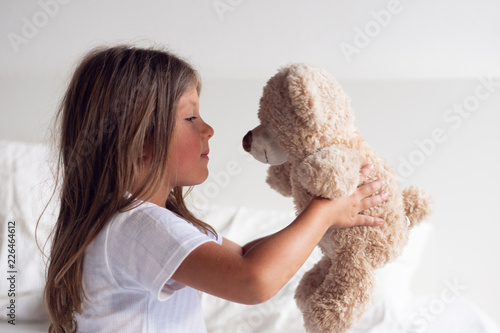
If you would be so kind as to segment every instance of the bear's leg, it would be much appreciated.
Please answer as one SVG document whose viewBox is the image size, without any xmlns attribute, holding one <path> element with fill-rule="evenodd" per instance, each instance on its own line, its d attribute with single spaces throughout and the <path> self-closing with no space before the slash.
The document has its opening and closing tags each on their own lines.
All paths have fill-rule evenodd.
<svg viewBox="0 0 500 333">
<path fill-rule="evenodd" d="M 328 272 L 321 285 L 317 288 L 315 293 L 307 299 L 305 309 L 303 312 L 305 326 L 308 332 L 330 332 L 340 333 L 345 332 L 353 325 L 359 321 L 366 310 L 373 292 L 374 278 L 374 272 L 372 267 L 363 255 L 363 251 L 357 250 L 353 248 L 344 248 L 336 251 L 336 255 Z"/>
<path fill-rule="evenodd" d="M 316 263 L 312 268 L 303 275 L 295 292 L 295 299 L 298 307 L 302 312 L 306 311 L 306 303 L 308 298 L 315 293 L 316 289 L 322 284 L 324 279 L 328 272 L 331 265 L 331 259 L 325 256 L 323 256 L 321 260 Z"/>
</svg>

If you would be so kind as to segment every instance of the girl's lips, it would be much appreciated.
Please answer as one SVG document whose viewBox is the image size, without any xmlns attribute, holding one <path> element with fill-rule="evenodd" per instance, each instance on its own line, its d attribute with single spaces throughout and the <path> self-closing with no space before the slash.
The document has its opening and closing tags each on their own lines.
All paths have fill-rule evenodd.
<svg viewBox="0 0 500 333">
<path fill-rule="evenodd" d="M 209 153 L 208 149 L 207 151 L 201 154 L 201 157 L 204 158 L 209 159 L 208 155 Z"/>
</svg>

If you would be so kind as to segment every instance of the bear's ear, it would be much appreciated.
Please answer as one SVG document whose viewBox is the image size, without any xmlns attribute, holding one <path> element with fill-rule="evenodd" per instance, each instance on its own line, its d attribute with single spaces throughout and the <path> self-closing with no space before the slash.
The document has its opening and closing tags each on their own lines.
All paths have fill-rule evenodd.
<svg viewBox="0 0 500 333">
<path fill-rule="evenodd" d="M 289 68 L 288 74 L 286 78 L 291 104 L 297 116 L 301 118 L 310 130 L 321 132 L 331 130 L 336 131 L 353 123 L 353 114 L 350 104 L 350 99 L 345 93 L 339 83 L 328 73 L 324 70 L 307 64 L 291 64 Z"/>
</svg>

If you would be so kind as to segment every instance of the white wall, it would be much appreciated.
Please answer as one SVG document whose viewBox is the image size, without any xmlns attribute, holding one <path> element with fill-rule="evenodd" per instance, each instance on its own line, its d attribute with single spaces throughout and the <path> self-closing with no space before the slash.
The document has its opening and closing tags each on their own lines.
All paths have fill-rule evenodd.
<svg viewBox="0 0 500 333">
<path fill-rule="evenodd" d="M 456 279 L 467 287 L 463 294 L 500 322 L 500 285 L 499 241 L 500 226 L 495 207 L 500 202 L 498 174 L 500 133 L 497 128 L 500 123 L 500 38 L 499 2 L 493 0 L 465 1 L 374 1 L 362 4 L 346 0 L 309 2 L 303 1 L 136 1 L 58 1 L 1 1 L 0 80 L 0 140 L 44 141 L 47 137 L 47 129 L 76 58 L 91 47 L 102 43 L 133 42 L 165 44 L 190 60 L 202 73 L 204 84 L 201 100 L 202 115 L 216 130 L 211 143 L 211 177 L 198 191 L 200 202 L 209 198 L 210 204 L 246 205 L 255 207 L 292 209 L 291 202 L 270 190 L 264 182 L 266 168 L 241 152 L 241 137 L 257 123 L 256 111 L 262 87 L 278 67 L 290 62 L 305 61 L 324 67 L 337 77 L 351 97 L 356 113 L 356 124 L 372 146 L 385 156 L 401 174 L 408 173 L 404 184 L 419 184 L 433 195 L 436 208 L 431 222 L 435 228 L 413 285 L 416 291 L 438 296 L 444 287 L 444 281 Z M 378 24 L 375 16 L 390 8 L 393 12 L 387 24 Z M 232 10 L 219 14 L 213 5 L 232 2 Z M 347 57 L 340 49 L 348 44 L 359 48 L 358 52 Z M 432 133 L 441 130 L 440 140 L 433 148 L 429 143 Z M 13 46 L 11 33 L 21 36 L 26 43 Z M 414 171 L 409 171 L 402 160 L 413 161 Z M 359 32 L 367 29 L 373 36 L 364 39 Z M 475 109 L 460 116 L 454 109 Z M 481 82 L 491 77 L 493 84 L 490 89 Z M 39 27 L 30 31 L 29 26 L 38 22 Z M 233 172 L 227 180 L 224 172 Z"/>
<path fill-rule="evenodd" d="M 500 26 L 497 15 L 500 6 L 496 0 L 459 1 L 447 0 L 439 1 L 379 0 L 361 3 L 347 0 L 318 0 L 313 3 L 296 0 L 266 1 L 225 0 L 163 1 L 154 0 L 136 1 L 29 0 L 19 1 L 2 0 L 0 17 L 2 22 L 2 70 L 13 72 L 63 69 L 74 60 L 74 56 L 99 43 L 107 42 L 150 39 L 169 46 L 190 58 L 193 63 L 199 65 L 204 76 L 218 78 L 266 78 L 272 70 L 290 61 L 306 60 L 327 68 L 342 78 L 377 78 L 454 77 L 475 76 L 479 74 L 500 73 L 500 47 L 497 36 Z M 40 22 L 41 27 L 32 33 L 26 27 L 27 44 L 19 44 L 17 54 L 6 36 L 11 32 L 22 36 L 24 19 L 31 23 Z M 63 2 L 46 21 L 43 20 L 43 9 L 39 2 L 44 3 Z M 349 63 L 340 48 L 343 43 L 359 46 L 359 54 L 353 54 Z M 216 4 L 233 3 L 226 12 L 216 11 Z M 374 36 L 365 40 L 357 35 L 357 28 Z M 390 10 L 392 14 L 386 18 L 379 13 Z M 379 16 L 382 26 L 377 27 L 375 16 Z"/>
</svg>

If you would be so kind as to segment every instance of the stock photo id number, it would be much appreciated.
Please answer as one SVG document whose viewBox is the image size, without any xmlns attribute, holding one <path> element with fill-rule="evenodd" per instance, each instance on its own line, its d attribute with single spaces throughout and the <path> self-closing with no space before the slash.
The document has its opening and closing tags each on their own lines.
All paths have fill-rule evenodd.
<svg viewBox="0 0 500 333">
<path fill-rule="evenodd" d="M 7 225 L 7 238 L 8 244 L 7 257 L 7 271 L 6 269 L 8 285 L 7 295 L 9 299 L 9 303 L 7 307 L 7 315 L 9 324 L 15 325 L 16 315 L 16 278 L 17 274 L 16 257 L 16 221 L 9 221 Z"/>
</svg>

